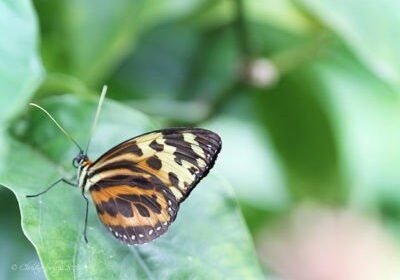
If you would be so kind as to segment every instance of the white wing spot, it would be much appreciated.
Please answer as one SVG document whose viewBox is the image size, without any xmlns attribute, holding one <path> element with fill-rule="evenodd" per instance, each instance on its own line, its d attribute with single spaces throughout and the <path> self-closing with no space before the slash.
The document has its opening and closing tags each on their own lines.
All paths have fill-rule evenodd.
<svg viewBox="0 0 400 280">
<path fill-rule="evenodd" d="M 135 235 L 132 235 L 131 238 L 133 240 L 135 240 Z"/>
<path fill-rule="evenodd" d="M 143 234 L 139 234 L 139 237 L 142 238 L 145 236 Z"/>
<path fill-rule="evenodd" d="M 160 231 L 161 229 L 160 225 L 159 227 L 156 228 L 157 231 Z"/>
<path fill-rule="evenodd" d="M 149 233 L 149 235 L 152 235 L 153 231 L 154 230 L 150 230 Z"/>
<path fill-rule="evenodd" d="M 124 237 L 122 238 L 127 239 L 127 236 L 125 235 L 122 236 Z"/>
<path fill-rule="evenodd" d="M 205 161 L 201 158 L 199 158 L 196 160 L 198 167 L 203 168 L 207 165 L 206 164 Z"/>
<path fill-rule="evenodd" d="M 166 226 L 169 224 L 166 222 L 164 222 L 163 225 Z"/>
<path fill-rule="evenodd" d="M 171 205 L 172 204 L 170 200 L 168 200 L 168 204 Z"/>
</svg>

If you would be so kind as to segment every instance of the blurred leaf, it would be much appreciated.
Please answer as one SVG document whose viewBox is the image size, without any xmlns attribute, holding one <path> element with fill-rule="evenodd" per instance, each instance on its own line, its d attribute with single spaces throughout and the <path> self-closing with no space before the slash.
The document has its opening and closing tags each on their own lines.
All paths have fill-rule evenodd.
<svg viewBox="0 0 400 280">
<path fill-rule="evenodd" d="M 162 102 L 167 99 L 171 99 L 179 94 L 179 89 L 187 77 L 191 58 L 199 41 L 199 32 L 194 29 L 174 24 L 157 26 L 143 35 L 133 51 L 121 64 L 109 80 L 110 88 L 114 89 L 113 97 L 121 100 L 125 100 L 141 98 L 142 99 L 150 96 L 156 98 Z"/>
<path fill-rule="evenodd" d="M 216 27 L 226 25 L 231 23 L 235 16 L 235 8 L 234 10 L 235 2 L 233 1 L 227 1 L 221 0 L 217 1 L 211 0 L 206 1 L 202 1 L 203 3 L 199 8 L 190 13 L 179 22 L 183 23 L 185 25 L 189 25 L 197 28 L 204 29 L 212 29 Z"/>
<path fill-rule="evenodd" d="M 113 69 L 130 50 L 142 32 L 161 22 L 166 21 L 183 16 L 197 8 L 205 0 L 177 1 L 160 2 L 156 1 L 134 1 L 120 0 L 116 2 L 87 0 L 81 1 L 74 0 L 50 3 L 44 0 L 37 0 L 36 5 L 39 12 L 44 39 L 43 50 L 46 64 L 53 71 L 64 71 L 82 79 L 90 84 L 97 84 L 103 78 L 111 73 Z M 51 21 L 46 17 L 50 15 Z M 51 53 L 47 54 L 48 49 Z M 52 24 L 57 21 L 56 25 Z"/>
<path fill-rule="evenodd" d="M 5 141 L 2 136 L 10 120 L 17 114 L 30 98 L 43 76 L 43 69 L 37 52 L 38 36 L 36 17 L 32 8 L 30 1 L 14 0 L 16 1 L 0 1 L 0 25 L 2 29 L 0 39 L 0 158 L 4 158 L 6 152 Z M 0 232 L 0 279 L 43 279 L 37 255 L 33 247 L 22 233 L 18 205 L 14 195 L 0 185 L 0 223 L 2 228 Z M 4 162 L 0 161 L 0 168 L 2 170 Z"/>
<path fill-rule="evenodd" d="M 37 52 L 37 39 L 38 33 L 35 14 L 29 1 L 16 0 L 14 1 L 0 1 L 0 25 L 2 28 L 0 40 L 0 122 L 10 119 L 29 99 L 42 77 L 43 71 Z"/>
<path fill-rule="evenodd" d="M 356 0 L 350 1 L 346 0 L 330 1 L 308 0 L 297 0 L 305 9 L 344 39 L 348 45 L 363 62 L 378 76 L 386 82 L 400 86 L 400 31 L 398 27 L 400 24 L 400 19 L 398 11 L 400 10 L 400 2 L 391 0 L 376 1 L 372 0 Z"/>
<path fill-rule="evenodd" d="M 0 222 L 2 229 L 0 232 L 0 248 L 3 248 L 0 252 L 0 279 L 44 279 L 44 277 L 38 257 L 33 247 L 24 235 L 21 228 L 21 220 L 18 207 L 18 203 L 13 193 L 7 189 L 0 186 Z"/>
<path fill-rule="evenodd" d="M 272 210 L 281 209 L 287 204 L 289 199 L 287 194 L 285 178 L 282 168 L 269 139 L 266 134 L 262 132 L 260 127 L 255 126 L 252 122 L 241 120 L 225 116 L 227 117 L 220 117 L 207 124 L 207 126 L 221 135 L 222 139 L 231 139 L 231 141 L 225 141 L 224 146 L 221 152 L 220 161 L 215 167 L 218 172 L 225 175 L 227 179 L 231 182 L 240 201 L 255 208 L 263 210 Z"/>
<path fill-rule="evenodd" d="M 233 27 L 214 30 L 204 34 L 200 43 L 197 47 L 198 49 L 190 70 L 193 77 L 187 81 L 183 88 L 182 96 L 186 96 L 186 100 L 191 96 L 196 96 L 201 100 L 213 100 L 220 94 L 235 83 L 239 69 L 241 61 L 237 35 Z"/>
<path fill-rule="evenodd" d="M 213 29 L 200 31 L 196 29 L 178 24 L 160 25 L 144 35 L 133 53 L 122 63 L 120 67 L 110 79 L 110 83 L 116 90 L 116 98 L 123 100 L 150 97 L 163 100 L 184 99 L 188 100 L 197 98 L 203 100 L 212 99 L 233 82 L 238 66 L 237 42 L 232 28 Z"/>
<path fill-rule="evenodd" d="M 351 200 L 354 204 L 366 207 L 371 207 L 380 200 L 390 198 L 390 204 L 395 200 L 399 205 L 400 197 L 400 151 L 399 147 L 400 139 L 400 101 L 399 94 L 365 69 L 349 52 L 343 49 L 337 48 L 331 51 L 331 55 L 313 66 L 314 77 L 319 85 L 321 99 L 324 103 L 334 125 L 335 133 L 340 150 L 340 160 L 347 183 L 351 188 Z"/>
<path fill-rule="evenodd" d="M 270 0 L 266 1 L 252 0 L 245 0 L 247 17 L 251 22 L 258 22 L 259 24 L 263 23 L 268 25 L 272 25 L 286 32 L 301 34 L 308 33 L 314 28 L 312 24 L 296 7 L 291 0 Z"/>
<path fill-rule="evenodd" d="M 311 21 L 293 4 L 291 0 L 266 0 L 262 1 L 258 0 L 247 0 L 243 1 L 244 7 L 244 15 L 246 19 L 246 25 L 255 23 L 271 25 L 284 31 L 299 34 L 310 33 L 315 27 Z M 187 16 L 184 22 L 202 29 L 213 28 L 220 26 L 228 25 L 234 21 L 236 16 L 236 5 L 235 1 L 203 1 L 203 5 L 192 13 Z"/>
<path fill-rule="evenodd" d="M 254 253 L 250 237 L 236 203 L 226 183 L 212 175 L 208 176 L 181 207 L 177 220 L 166 234 L 153 242 L 142 246 L 128 247 L 117 242 L 105 229 L 96 217 L 94 206 L 90 209 L 88 233 L 89 244 L 84 243 L 82 236 L 84 213 L 84 203 L 78 190 L 62 184 L 47 194 L 34 199 L 27 199 L 24 195 L 38 192 L 61 176 L 55 170 L 69 165 L 74 148 L 39 112 L 35 112 L 26 125 L 16 124 L 13 134 L 20 140 L 7 136 L 6 141 L 9 153 L 8 157 L 2 158 L 8 163 L 0 172 L 1 183 L 15 191 L 22 210 L 22 220 L 24 232 L 36 247 L 49 279 L 97 279 L 101 278 L 138 279 L 184 279 L 196 277 L 207 279 L 219 279 L 225 277 L 233 279 L 258 279 L 262 278 Z M 92 142 L 94 150 L 91 154 L 98 155 L 122 140 L 155 127 L 146 117 L 117 103 L 107 102 L 103 109 L 97 132 Z M 94 110 L 94 102 L 85 101 L 67 96 L 41 101 L 80 142 L 89 129 L 91 120 L 87 113 Z M 86 112 L 86 117 L 82 117 L 82 112 Z"/>
<path fill-rule="evenodd" d="M 254 104 L 260 120 L 281 157 L 288 174 L 288 184 L 295 199 L 316 199 L 328 202 L 342 202 L 345 195 L 341 186 L 340 170 L 335 140 L 330 120 L 323 104 L 319 99 L 318 90 L 314 75 L 305 65 L 285 76 L 275 88 L 268 90 L 253 91 L 254 99 Z"/>
</svg>

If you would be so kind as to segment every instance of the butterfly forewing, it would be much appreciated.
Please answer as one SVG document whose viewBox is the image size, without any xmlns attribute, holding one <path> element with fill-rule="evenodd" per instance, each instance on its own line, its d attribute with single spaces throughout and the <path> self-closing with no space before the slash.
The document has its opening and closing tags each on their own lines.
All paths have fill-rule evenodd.
<svg viewBox="0 0 400 280">
<path fill-rule="evenodd" d="M 86 188 L 90 191 L 101 221 L 112 231 L 115 237 L 128 244 L 138 244 L 151 241 L 166 231 L 170 223 L 174 221 L 181 202 L 185 199 L 198 182 L 205 176 L 213 165 L 221 146 L 221 141 L 218 135 L 208 130 L 202 129 L 195 129 L 179 128 L 155 131 L 128 140 L 118 145 L 104 154 L 88 168 Z"/>
</svg>

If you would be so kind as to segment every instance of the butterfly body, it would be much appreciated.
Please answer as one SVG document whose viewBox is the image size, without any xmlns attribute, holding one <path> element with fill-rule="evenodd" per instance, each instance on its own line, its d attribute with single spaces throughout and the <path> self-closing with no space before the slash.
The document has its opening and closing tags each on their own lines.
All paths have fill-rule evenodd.
<svg viewBox="0 0 400 280">
<path fill-rule="evenodd" d="M 74 160 L 78 168 L 78 186 L 85 192 L 89 192 L 95 205 L 100 220 L 115 237 L 126 244 L 141 244 L 151 241 L 167 231 L 168 227 L 175 219 L 180 205 L 203 177 L 207 174 L 212 167 L 221 148 L 221 138 L 216 134 L 208 130 L 197 128 L 171 128 L 147 133 L 128 140 L 116 146 L 105 153 L 93 162 L 84 154 L 80 153 Z"/>
</svg>

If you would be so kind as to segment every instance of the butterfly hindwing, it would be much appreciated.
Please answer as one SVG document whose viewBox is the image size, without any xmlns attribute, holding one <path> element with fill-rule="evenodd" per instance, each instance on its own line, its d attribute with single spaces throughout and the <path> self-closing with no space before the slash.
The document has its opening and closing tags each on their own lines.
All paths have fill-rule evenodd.
<svg viewBox="0 0 400 280">
<path fill-rule="evenodd" d="M 218 135 L 205 129 L 193 129 L 179 128 L 155 131 L 133 138 L 122 143 L 107 152 L 91 165 L 87 173 L 89 189 L 101 220 L 113 233 L 115 237 L 128 244 L 144 243 L 152 240 L 166 231 L 170 223 L 174 221 L 179 207 L 179 203 L 183 201 L 200 180 L 206 175 L 213 165 L 221 146 L 221 141 Z"/>
<path fill-rule="evenodd" d="M 147 174 L 143 174 L 143 178 L 137 175 L 126 175 L 123 177 L 119 175 L 101 180 L 90 189 L 91 194 L 101 221 L 111 231 L 115 237 L 128 244 L 139 244 L 148 242 L 159 236 L 167 230 L 169 225 L 175 218 L 179 206 L 172 193 L 155 177 Z"/>
</svg>

